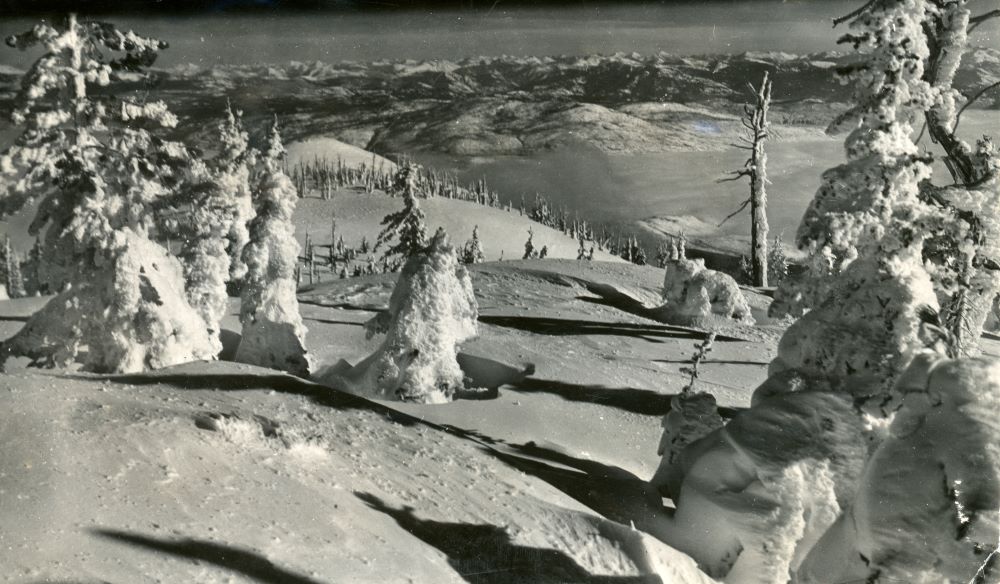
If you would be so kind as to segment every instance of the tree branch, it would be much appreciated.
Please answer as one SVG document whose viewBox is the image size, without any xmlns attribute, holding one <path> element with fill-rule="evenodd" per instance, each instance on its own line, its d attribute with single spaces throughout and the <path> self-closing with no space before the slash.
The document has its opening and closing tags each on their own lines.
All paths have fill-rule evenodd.
<svg viewBox="0 0 1000 584">
<path fill-rule="evenodd" d="M 751 200 L 749 198 L 743 202 L 736 211 L 735 211 L 722 220 L 716 227 L 720 227 L 730 219 L 735 216 L 741 212 L 750 204 Z"/>
<path fill-rule="evenodd" d="M 970 105 L 981 97 L 990 90 L 1000 86 L 1000 81 L 999 81 L 987 86 L 979 91 L 971 97 L 967 99 L 966 103 L 960 108 L 956 115 L 954 124 L 951 131 L 953 133 L 957 130 L 962 114 Z"/>
<path fill-rule="evenodd" d="M 1000 17 L 1000 8 L 974 17 L 970 17 L 967 33 L 971 33 L 976 28 L 988 20 L 992 18 Z"/>
<path fill-rule="evenodd" d="M 843 23 L 849 21 L 863 13 L 881 0 L 869 0 L 866 4 L 852 12 L 844 16 L 833 19 L 833 26 L 834 28 Z"/>
<path fill-rule="evenodd" d="M 716 183 L 732 182 L 737 181 L 746 176 L 750 176 L 750 172 L 747 170 L 740 170 L 731 172 L 732 176 L 717 179 Z"/>
</svg>

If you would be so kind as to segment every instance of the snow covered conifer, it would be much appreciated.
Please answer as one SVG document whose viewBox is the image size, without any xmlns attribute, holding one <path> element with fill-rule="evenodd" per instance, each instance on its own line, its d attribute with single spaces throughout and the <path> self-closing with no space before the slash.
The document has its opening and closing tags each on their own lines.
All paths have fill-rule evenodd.
<svg viewBox="0 0 1000 584">
<path fill-rule="evenodd" d="M 461 262 L 464 264 L 475 264 L 485 261 L 485 257 L 482 244 L 479 238 L 478 225 L 476 225 L 473 230 L 471 239 L 466 242 L 461 254 Z"/>
<path fill-rule="evenodd" d="M 387 259 L 395 256 L 403 260 L 424 247 L 427 242 L 427 236 L 424 213 L 420 208 L 416 195 L 416 178 L 419 167 L 411 162 L 400 167 L 395 178 L 395 190 L 403 195 L 404 207 L 399 211 L 386 215 L 381 222 L 384 227 L 378 236 L 373 250 L 377 250 L 395 238 L 396 242 L 388 247 L 382 257 Z"/>
<path fill-rule="evenodd" d="M 241 296 L 241 311 L 242 337 L 235 356 L 236 361 L 282 370 L 295 375 L 307 376 L 310 366 L 305 343 L 306 329 L 301 319 L 296 293 L 295 273 L 300 247 L 294 236 L 293 214 L 298 197 L 295 187 L 283 169 L 284 149 L 275 119 L 267 138 L 261 167 L 253 191 L 256 215 L 249 225 L 249 241 L 244 249 L 243 258 L 247 265 Z"/>
<path fill-rule="evenodd" d="M 456 392 L 465 388 L 463 374 L 457 361 L 458 345 L 477 334 L 478 306 L 468 271 L 459 263 L 456 251 L 449 243 L 443 230 L 439 229 L 427 247 L 410 256 L 403 268 L 389 301 L 389 308 L 366 324 L 370 335 L 385 333 L 387 337 L 374 353 L 353 367 L 343 361 L 333 368 L 327 381 L 336 387 L 357 393 L 376 397 L 427 403 L 443 403 L 451 400 Z"/>
<path fill-rule="evenodd" d="M 238 283 L 245 275 L 247 268 L 242 259 L 242 251 L 249 239 L 248 225 L 253 216 L 253 206 L 250 188 L 250 168 L 253 163 L 253 154 L 248 145 L 248 135 L 242 124 L 242 112 L 234 109 L 228 101 L 225 117 L 218 127 L 220 143 L 220 150 L 214 162 L 218 184 L 224 195 L 232 199 L 230 203 L 233 213 L 230 229 L 227 235 L 230 260 L 229 281 Z"/>
<path fill-rule="evenodd" d="M 175 127 L 177 121 L 163 102 L 116 99 L 113 85 L 124 74 L 134 75 L 151 63 L 165 43 L 120 30 L 108 23 L 78 20 L 73 14 L 57 25 L 39 24 L 30 31 L 6 39 L 10 46 L 22 49 L 42 45 L 45 53 L 26 74 L 12 114 L 13 122 L 25 128 L 0 158 L 0 214 L 14 214 L 30 202 L 38 201 L 38 209 L 30 228 L 31 234 L 44 234 L 38 276 L 42 286 L 65 291 L 29 319 L 22 331 L 4 343 L 4 354 L 30 355 L 40 365 L 64 365 L 75 361 L 92 370 L 127 372 L 212 357 L 212 348 L 202 322 L 184 298 L 182 272 L 176 260 L 152 240 L 160 226 L 156 208 L 182 180 L 189 157 L 183 145 L 160 138 L 147 128 Z M 95 86 L 105 88 L 97 95 L 90 93 Z M 106 51 L 119 57 L 109 61 Z"/>
<path fill-rule="evenodd" d="M 228 308 L 227 283 L 231 276 L 231 259 L 227 250 L 228 238 L 237 213 L 235 200 L 213 173 L 200 161 L 192 161 L 189 171 L 191 183 L 185 190 L 189 198 L 185 207 L 183 220 L 177 222 L 176 231 L 183 243 L 179 255 L 184 267 L 185 289 L 188 300 L 204 321 L 216 355 L 222 348 L 220 337 L 222 320 Z"/>
<path fill-rule="evenodd" d="M 528 231 L 528 238 L 524 245 L 524 254 L 522 259 L 529 259 L 538 257 L 538 252 L 535 250 L 533 242 L 533 231 L 529 226 Z"/>
</svg>

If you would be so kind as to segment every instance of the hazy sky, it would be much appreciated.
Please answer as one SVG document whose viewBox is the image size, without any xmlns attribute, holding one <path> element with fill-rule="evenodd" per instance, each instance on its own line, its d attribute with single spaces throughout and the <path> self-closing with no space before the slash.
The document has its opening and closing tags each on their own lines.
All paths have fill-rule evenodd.
<svg viewBox="0 0 1000 584">
<path fill-rule="evenodd" d="M 508 0 L 467 0 L 408 10 L 358 11 L 345 9 L 304 12 L 270 7 L 253 13 L 201 11 L 172 15 L 161 12 L 112 15 L 108 19 L 141 33 L 167 40 L 172 47 L 163 53 L 157 65 L 168 66 L 191 62 L 203 64 L 283 63 L 290 60 L 321 61 L 396 59 L 453 59 L 481 55 L 544 55 L 664 51 L 676 54 L 733 53 L 748 51 L 818 52 L 838 49 L 835 42 L 845 28 L 832 29 L 832 20 L 863 4 L 861 0 L 767 0 L 732 2 L 548 2 L 541 6 L 516 5 Z M 0 17 L 0 36 L 25 30 L 39 17 Z M 36 56 L 0 47 L 0 63 L 25 68 Z M 995 22 L 978 30 L 974 43 L 989 46 L 998 46 L 1000 23 Z M 975 13 L 1000 7 L 1000 0 L 972 0 Z M 237 2 L 271 3 L 278 0 L 212 0 L 214 6 Z M 379 0 L 383 5 L 397 6 L 406 2 Z M 349 4 L 376 0 L 343 0 Z"/>
</svg>

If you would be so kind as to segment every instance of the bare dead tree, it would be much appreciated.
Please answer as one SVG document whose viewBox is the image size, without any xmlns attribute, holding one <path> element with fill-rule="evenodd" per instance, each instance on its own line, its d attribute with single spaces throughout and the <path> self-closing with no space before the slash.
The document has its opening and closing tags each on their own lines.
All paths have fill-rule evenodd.
<svg viewBox="0 0 1000 584">
<path fill-rule="evenodd" d="M 768 285 L 768 233 L 769 229 L 766 211 L 767 201 L 766 186 L 768 182 L 766 164 L 768 159 L 763 145 L 769 136 L 769 122 L 767 117 L 771 101 L 772 84 L 767 71 L 765 72 L 760 87 L 756 88 L 749 82 L 748 86 L 754 97 L 755 103 L 745 105 L 741 122 L 744 127 L 744 135 L 739 137 L 740 143 L 734 144 L 737 148 L 748 150 L 750 154 L 743 167 L 730 173 L 732 176 L 721 179 L 717 182 L 735 181 L 747 177 L 750 185 L 750 195 L 736 210 L 721 222 L 720 226 L 749 206 L 751 217 L 751 280 L 754 285 L 763 287 Z"/>
</svg>

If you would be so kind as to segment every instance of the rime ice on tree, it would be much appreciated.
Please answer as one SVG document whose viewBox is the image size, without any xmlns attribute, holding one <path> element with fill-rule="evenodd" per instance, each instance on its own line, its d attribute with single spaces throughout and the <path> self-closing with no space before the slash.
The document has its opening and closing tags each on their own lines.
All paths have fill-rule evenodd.
<svg viewBox="0 0 1000 584">
<path fill-rule="evenodd" d="M 242 252 L 249 239 L 248 225 L 254 213 L 250 187 L 249 169 L 253 162 L 252 152 L 248 145 L 248 134 L 243 128 L 241 111 L 233 109 L 231 104 L 227 104 L 225 119 L 218 126 L 221 148 L 214 162 L 215 170 L 220 189 L 230 198 L 234 213 L 230 230 L 227 235 L 230 260 L 229 281 L 238 282 L 245 276 L 247 268 L 242 258 Z"/>
<path fill-rule="evenodd" d="M 378 236 L 374 249 L 378 249 L 395 238 L 396 242 L 388 247 L 383 256 L 384 261 L 394 257 L 404 260 L 427 244 L 427 235 L 424 214 L 419 205 L 417 198 L 416 180 L 419 169 L 417 165 L 410 163 L 400 167 L 394 179 L 394 190 L 402 194 L 404 201 L 404 208 L 397 212 L 386 215 L 381 223 L 384 227 Z"/>
<path fill-rule="evenodd" d="M 477 330 L 478 307 L 468 272 L 459 264 L 456 251 L 448 242 L 444 231 L 439 229 L 427 247 L 412 255 L 403 268 L 389 302 L 389 309 L 368 323 L 369 334 L 386 333 L 386 338 L 376 352 L 354 367 L 342 362 L 332 370 L 328 380 L 332 385 L 360 394 L 389 399 L 427 403 L 443 403 L 451 400 L 455 392 L 464 388 L 463 374 L 456 359 L 459 344 L 474 337 Z"/>
<path fill-rule="evenodd" d="M 475 264 L 485 261 L 485 257 L 482 243 L 479 237 L 478 226 L 474 226 L 471 239 L 467 241 L 461 252 L 461 262 L 464 264 Z"/>
<path fill-rule="evenodd" d="M 22 331 L 4 344 L 4 355 L 28 355 L 38 365 L 66 365 L 75 362 L 95 371 L 130 372 L 215 356 L 202 320 L 185 300 L 181 265 L 152 239 L 160 227 L 153 210 L 183 178 L 181 170 L 190 162 L 184 146 L 158 138 L 144 127 L 173 127 L 177 121 L 163 102 L 138 102 L 88 94 L 92 86 L 111 87 L 121 71 L 136 71 L 151 64 L 164 44 L 100 22 L 79 21 L 72 15 L 57 26 L 43 24 L 7 40 L 9 45 L 23 49 L 42 44 L 46 52 L 26 75 L 11 118 L 25 130 L 0 157 L 2 177 L 2 214 L 15 213 L 31 201 L 40 202 L 30 232 L 44 235 L 36 277 L 51 290 L 65 290 L 29 319 Z M 101 51 L 117 53 L 121 57 L 108 61 Z"/>
<path fill-rule="evenodd" d="M 282 370 L 298 376 L 308 376 L 310 366 L 305 343 L 306 329 L 302 322 L 297 299 L 295 269 L 300 248 L 294 237 L 293 215 L 298 196 L 292 182 L 282 169 L 283 150 L 276 120 L 269 134 L 263 157 L 262 168 L 254 189 L 256 216 L 249 225 L 249 243 L 244 247 L 243 260 L 247 266 L 241 297 L 242 338 L 235 356 L 236 361 Z"/>
</svg>

